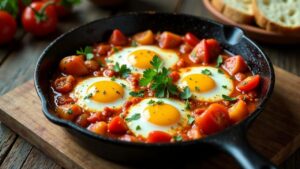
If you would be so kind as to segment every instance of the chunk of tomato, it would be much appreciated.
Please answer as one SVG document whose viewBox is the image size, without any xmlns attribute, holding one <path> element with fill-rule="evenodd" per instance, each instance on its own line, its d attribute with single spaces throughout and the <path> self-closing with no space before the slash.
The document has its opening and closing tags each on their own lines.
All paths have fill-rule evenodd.
<svg viewBox="0 0 300 169">
<path fill-rule="evenodd" d="M 207 39 L 206 41 L 208 49 L 209 54 L 209 58 L 215 59 L 213 58 L 215 58 L 220 54 L 221 50 L 221 48 L 219 42 L 215 39 Z"/>
<path fill-rule="evenodd" d="M 226 59 L 222 65 L 223 68 L 231 75 L 235 75 L 236 73 L 243 72 L 246 70 L 247 70 L 247 66 L 244 60 L 240 55 L 235 55 L 237 56 L 230 57 Z"/>
<path fill-rule="evenodd" d="M 230 118 L 233 123 L 234 123 L 238 122 L 242 120 L 246 117 L 247 117 L 249 111 L 248 110 L 246 102 L 242 100 L 240 100 L 233 105 L 233 106 L 228 109 L 229 115 Z"/>
<path fill-rule="evenodd" d="M 128 39 L 119 29 L 115 29 L 112 33 L 112 34 L 109 40 L 110 43 L 116 46 L 124 46 L 128 44 Z"/>
<path fill-rule="evenodd" d="M 167 133 L 160 131 L 153 131 L 151 132 L 150 132 L 146 141 L 146 142 L 151 143 L 166 143 L 171 141 L 172 137 L 172 136 Z"/>
<path fill-rule="evenodd" d="M 54 82 L 54 89 L 59 92 L 62 93 L 66 93 L 72 91 L 75 84 L 75 78 L 71 75 L 67 75 L 69 76 L 61 77 L 57 78 Z"/>
<path fill-rule="evenodd" d="M 72 121 L 73 120 L 79 115 L 82 114 L 82 110 L 81 110 L 80 106 L 79 106 L 76 104 L 65 104 L 67 105 L 58 106 L 56 110 L 58 116 L 63 119 Z"/>
<path fill-rule="evenodd" d="M 139 43 L 139 44 L 144 45 L 150 45 L 154 43 L 154 35 L 152 31 L 150 30 L 146 30 L 146 31 L 138 33 L 133 36 L 133 39 Z"/>
<path fill-rule="evenodd" d="M 258 75 L 253 75 L 255 76 L 250 76 L 245 79 L 238 84 L 236 88 L 240 91 L 250 91 L 256 88 L 259 84 L 260 80 L 260 76 Z"/>
<path fill-rule="evenodd" d="M 184 39 L 185 42 L 192 46 L 196 46 L 200 41 L 195 35 L 189 32 L 185 34 Z"/>
<path fill-rule="evenodd" d="M 179 46 L 182 41 L 181 35 L 180 37 L 179 35 L 169 32 L 166 31 L 162 33 L 159 38 L 159 46 L 162 48 L 175 48 Z"/>
<path fill-rule="evenodd" d="M 89 71 L 87 67 L 85 65 L 84 60 L 82 55 L 74 55 L 72 56 L 68 56 L 62 59 L 60 62 L 59 66 L 61 71 L 64 73 L 72 75 L 79 76 L 86 75 Z"/>
<path fill-rule="evenodd" d="M 125 134 L 127 132 L 128 128 L 124 120 L 125 119 L 120 118 L 122 117 L 117 116 L 115 117 L 109 122 L 108 127 L 108 131 L 113 134 Z"/>
<path fill-rule="evenodd" d="M 206 40 L 204 39 L 198 43 L 194 48 L 189 56 L 190 60 L 195 63 L 201 63 L 201 62 L 205 63 L 209 63 L 209 54 Z"/>
<path fill-rule="evenodd" d="M 212 134 L 222 130 L 223 129 L 229 125 L 230 119 L 228 113 L 228 111 L 226 107 L 222 105 L 217 103 L 213 103 L 199 116 L 196 117 L 195 121 L 197 126 L 201 129 L 204 134 Z"/>
</svg>

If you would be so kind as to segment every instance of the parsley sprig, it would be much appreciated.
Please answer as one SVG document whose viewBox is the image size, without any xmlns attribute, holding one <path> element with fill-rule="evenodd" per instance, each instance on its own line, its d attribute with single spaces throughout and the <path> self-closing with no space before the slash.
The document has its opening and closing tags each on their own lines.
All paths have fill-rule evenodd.
<svg viewBox="0 0 300 169">
<path fill-rule="evenodd" d="M 86 46 L 83 50 L 81 47 L 79 51 L 78 49 L 76 52 L 76 54 L 81 55 L 87 56 L 85 57 L 87 58 L 85 59 L 90 60 L 94 58 L 93 49 L 91 46 Z"/>
<path fill-rule="evenodd" d="M 140 119 L 141 115 L 142 114 L 137 113 L 133 115 L 132 116 L 125 119 L 128 123 L 129 122 Z"/>
<path fill-rule="evenodd" d="M 126 65 L 122 65 L 120 66 L 118 62 L 114 65 L 113 70 L 118 73 L 119 73 L 120 76 L 124 78 L 128 77 L 131 72 L 131 71 Z"/>
<path fill-rule="evenodd" d="M 237 99 L 238 98 L 234 98 L 223 94 L 222 97 L 224 100 L 229 101 L 236 101 Z"/>
<path fill-rule="evenodd" d="M 139 84 L 141 86 L 146 86 L 150 84 L 150 86 L 151 90 L 155 91 L 155 96 L 161 98 L 165 97 L 169 97 L 170 94 L 175 95 L 177 95 L 178 90 L 176 86 L 172 83 L 172 80 L 169 76 L 170 72 L 167 68 L 163 67 L 163 63 L 161 59 L 157 56 L 154 56 L 154 57 L 151 62 L 150 62 L 153 67 L 153 68 L 148 69 L 143 72 L 143 77 L 144 78 L 140 79 Z"/>
<path fill-rule="evenodd" d="M 185 100 L 185 109 L 189 110 L 191 108 L 189 100 L 192 96 L 191 92 L 190 91 L 189 87 L 186 86 L 183 90 L 184 91 L 180 93 L 180 98 Z"/>
<path fill-rule="evenodd" d="M 143 97 L 144 96 L 144 92 L 146 91 L 142 90 L 139 90 L 141 91 L 131 91 L 129 94 L 134 97 Z"/>
</svg>

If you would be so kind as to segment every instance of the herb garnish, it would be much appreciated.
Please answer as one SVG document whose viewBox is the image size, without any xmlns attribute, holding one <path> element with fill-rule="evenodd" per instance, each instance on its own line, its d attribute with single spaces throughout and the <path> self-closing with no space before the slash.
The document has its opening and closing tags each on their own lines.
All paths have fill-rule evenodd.
<svg viewBox="0 0 300 169">
<path fill-rule="evenodd" d="M 114 65 L 113 70 L 118 73 L 119 73 L 120 76 L 124 78 L 128 77 L 131 72 L 132 71 L 128 68 L 127 67 L 126 65 L 122 65 L 120 66 L 118 62 Z"/>
<path fill-rule="evenodd" d="M 183 90 L 184 91 L 180 93 L 180 98 L 186 100 L 190 98 L 191 98 L 192 95 L 190 91 L 189 87 L 186 86 Z"/>
<path fill-rule="evenodd" d="M 222 85 L 222 88 L 227 89 L 227 85 Z"/>
<path fill-rule="evenodd" d="M 134 40 L 131 41 L 131 46 L 134 47 L 138 46 L 136 41 Z"/>
<path fill-rule="evenodd" d="M 206 75 L 211 76 L 212 74 L 210 70 L 206 69 L 205 69 L 201 71 L 201 73 Z"/>
<path fill-rule="evenodd" d="M 141 130 L 141 128 L 138 124 L 136 127 L 136 130 Z"/>
<path fill-rule="evenodd" d="M 162 100 L 155 101 L 151 99 L 147 104 L 154 105 L 160 105 L 164 103 Z"/>
<path fill-rule="evenodd" d="M 92 97 L 92 93 L 90 93 L 83 98 L 86 99 L 87 99 Z"/>
<path fill-rule="evenodd" d="M 219 55 L 217 59 L 217 63 L 216 67 L 220 67 L 223 62 L 223 59 L 221 55 Z"/>
<path fill-rule="evenodd" d="M 73 110 L 72 109 L 68 109 L 67 113 L 70 115 L 73 114 Z"/>
<path fill-rule="evenodd" d="M 187 116 L 188 120 L 188 124 L 190 125 L 194 123 L 195 119 L 195 118 L 188 114 Z"/>
<path fill-rule="evenodd" d="M 131 91 L 129 94 L 134 97 L 143 97 L 144 96 L 144 92 L 146 91 L 143 90 L 139 90 L 141 91 L 138 91 L 134 92 L 136 91 Z"/>
<path fill-rule="evenodd" d="M 150 62 L 153 67 L 153 68 L 148 69 L 143 72 L 143 78 L 139 81 L 139 85 L 142 86 L 147 86 L 149 83 L 150 85 L 151 90 L 155 91 L 155 96 L 160 98 L 165 97 L 169 97 L 170 94 L 177 95 L 177 91 L 178 91 L 177 87 L 172 83 L 172 79 L 169 77 L 169 73 L 170 73 L 168 69 L 164 67 L 162 67 L 163 63 L 161 59 L 156 55 L 155 55 L 151 62 Z"/>
<path fill-rule="evenodd" d="M 218 71 L 218 73 L 223 74 L 225 73 L 219 68 Z"/>
<path fill-rule="evenodd" d="M 81 55 L 85 55 L 87 60 L 90 60 L 94 58 L 93 49 L 91 46 L 86 46 L 84 49 L 80 48 L 80 50 L 78 50 L 77 49 L 76 54 Z"/>
<path fill-rule="evenodd" d="M 128 123 L 129 122 L 140 119 L 141 115 L 142 114 L 137 113 L 135 114 L 130 117 L 125 119 Z"/>
<path fill-rule="evenodd" d="M 236 101 L 237 99 L 238 98 L 233 98 L 226 95 L 222 95 L 222 98 L 227 101 Z"/>
<path fill-rule="evenodd" d="M 183 140 L 182 136 L 180 135 L 176 135 L 178 136 L 174 136 L 173 139 L 178 142 Z"/>
</svg>

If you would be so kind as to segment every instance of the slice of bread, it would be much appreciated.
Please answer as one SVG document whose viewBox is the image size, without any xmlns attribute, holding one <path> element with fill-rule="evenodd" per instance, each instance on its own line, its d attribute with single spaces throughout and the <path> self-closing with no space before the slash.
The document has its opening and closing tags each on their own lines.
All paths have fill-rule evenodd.
<svg viewBox="0 0 300 169">
<path fill-rule="evenodd" d="M 300 0 L 253 0 L 253 9 L 255 16 L 256 23 L 260 26 L 264 28 L 269 31 L 280 32 L 290 34 L 300 34 Z"/>
<path fill-rule="evenodd" d="M 252 6 L 252 0 L 211 0 L 212 5 L 225 16 L 238 23 L 245 24 L 249 24 L 253 23 L 254 19 L 254 16 Z"/>
</svg>

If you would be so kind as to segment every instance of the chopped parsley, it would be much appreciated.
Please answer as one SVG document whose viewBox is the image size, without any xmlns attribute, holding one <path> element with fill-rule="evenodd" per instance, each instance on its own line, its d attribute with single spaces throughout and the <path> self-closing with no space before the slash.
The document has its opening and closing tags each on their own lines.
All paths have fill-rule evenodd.
<svg viewBox="0 0 300 169">
<path fill-rule="evenodd" d="M 73 114 L 73 110 L 72 109 L 68 109 L 67 113 L 70 115 Z"/>
<path fill-rule="evenodd" d="M 190 91 L 189 87 L 186 86 L 183 90 L 184 91 L 180 93 L 180 98 L 186 100 L 190 98 L 191 98 L 192 95 Z"/>
<path fill-rule="evenodd" d="M 90 93 L 83 98 L 86 99 L 87 99 L 92 97 L 92 93 Z"/>
<path fill-rule="evenodd" d="M 126 88 L 126 85 L 122 83 L 120 83 L 123 88 Z"/>
<path fill-rule="evenodd" d="M 128 123 L 129 122 L 140 119 L 141 115 L 142 114 L 137 113 L 135 114 L 130 117 L 125 119 Z"/>
<path fill-rule="evenodd" d="M 125 65 L 121 65 L 120 67 L 119 63 L 116 63 L 113 68 L 114 71 L 118 73 L 119 73 L 120 76 L 124 78 L 128 77 L 131 72 L 131 70 Z"/>
<path fill-rule="evenodd" d="M 87 60 L 90 60 L 94 58 L 93 49 L 91 46 L 86 46 L 84 49 L 80 48 L 80 50 L 78 50 L 77 49 L 76 54 L 81 55 L 85 55 Z"/>
<path fill-rule="evenodd" d="M 116 77 L 114 76 L 110 78 L 112 79 L 110 80 L 115 81 L 116 79 Z"/>
<path fill-rule="evenodd" d="M 185 103 L 185 108 L 186 110 L 190 110 L 191 108 L 191 106 L 189 100 L 186 100 Z"/>
<path fill-rule="evenodd" d="M 212 74 L 210 70 L 206 69 L 205 69 L 201 71 L 201 73 L 206 75 L 211 76 Z"/>
<path fill-rule="evenodd" d="M 119 49 L 115 47 L 112 48 L 115 53 L 120 51 L 119 50 Z"/>
<path fill-rule="evenodd" d="M 134 40 L 131 41 L 131 46 L 133 47 L 137 47 L 138 45 L 136 41 Z"/>
<path fill-rule="evenodd" d="M 217 59 L 217 63 L 216 67 L 220 67 L 223 62 L 223 59 L 221 55 L 219 55 Z"/>
<path fill-rule="evenodd" d="M 141 130 L 141 128 L 138 124 L 136 127 L 136 130 Z"/>
<path fill-rule="evenodd" d="M 151 90 L 155 91 L 155 96 L 160 98 L 165 97 L 169 97 L 170 94 L 177 95 L 178 90 L 176 86 L 173 84 L 172 80 L 169 76 L 170 73 L 168 69 L 164 67 L 162 67 L 163 63 L 161 59 L 156 55 L 155 55 L 151 62 L 150 62 L 153 67 L 153 68 L 145 70 L 143 73 L 143 77 L 140 79 L 139 84 L 141 86 L 147 86 L 149 83 L 150 85 Z"/>
<path fill-rule="evenodd" d="M 176 135 L 178 136 L 174 136 L 173 139 L 178 142 L 182 141 L 183 139 L 181 135 Z"/>
<path fill-rule="evenodd" d="M 219 68 L 218 71 L 218 73 L 223 74 L 225 73 Z"/>
<path fill-rule="evenodd" d="M 198 91 L 200 91 L 200 88 L 197 86 L 195 86 L 195 90 Z"/>
<path fill-rule="evenodd" d="M 190 124 L 190 125 L 194 123 L 195 119 L 195 118 L 188 114 L 187 116 L 188 120 L 188 124 Z"/>
<path fill-rule="evenodd" d="M 238 99 L 234 98 L 233 98 L 223 94 L 222 97 L 224 100 L 229 101 L 236 101 Z"/>
<path fill-rule="evenodd" d="M 222 85 L 222 88 L 227 89 L 227 85 Z"/>
<path fill-rule="evenodd" d="M 151 99 L 148 103 L 148 104 L 152 105 L 157 105 L 155 104 L 160 105 L 164 103 L 162 100 L 155 101 Z"/>
<path fill-rule="evenodd" d="M 129 94 L 134 97 L 143 97 L 144 96 L 144 92 L 146 91 L 143 90 L 139 90 L 141 91 L 138 91 L 134 92 L 136 91 L 131 91 Z"/>
</svg>

